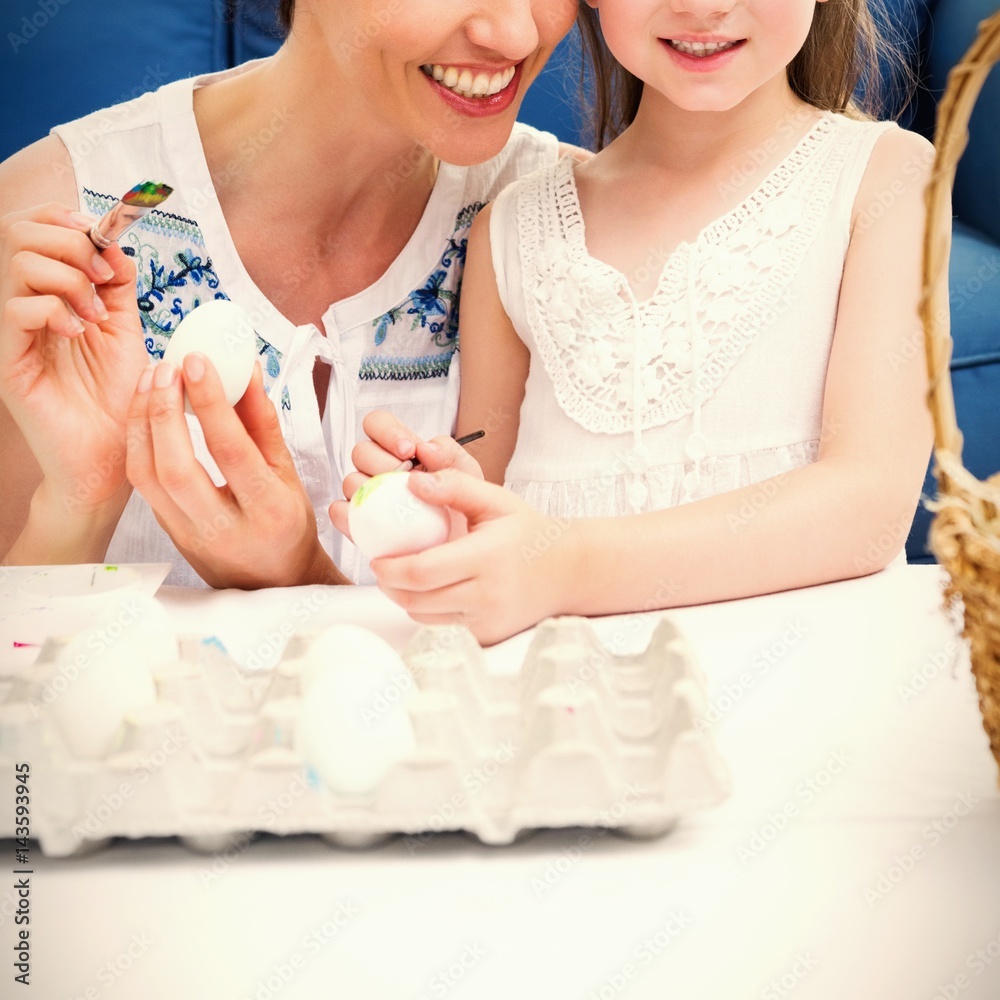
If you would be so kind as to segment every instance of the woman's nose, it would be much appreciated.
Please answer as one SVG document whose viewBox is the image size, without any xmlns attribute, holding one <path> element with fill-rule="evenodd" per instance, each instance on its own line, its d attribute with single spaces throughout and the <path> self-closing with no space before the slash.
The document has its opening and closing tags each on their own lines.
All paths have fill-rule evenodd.
<svg viewBox="0 0 1000 1000">
<path fill-rule="evenodd" d="M 476 4 L 477 10 L 466 22 L 466 34 L 470 41 L 479 48 L 486 49 L 514 62 L 524 59 L 539 47 L 539 33 L 534 14 L 532 0 L 484 0 Z"/>
</svg>

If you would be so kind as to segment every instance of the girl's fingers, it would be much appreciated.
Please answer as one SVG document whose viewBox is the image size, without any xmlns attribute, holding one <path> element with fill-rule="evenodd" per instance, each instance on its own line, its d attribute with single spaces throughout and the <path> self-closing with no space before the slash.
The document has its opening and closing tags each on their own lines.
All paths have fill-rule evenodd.
<svg viewBox="0 0 1000 1000">
<path fill-rule="evenodd" d="M 418 444 L 416 455 L 424 469 L 431 472 L 451 468 L 459 470 L 482 480 L 483 474 L 478 462 L 469 452 L 452 437 L 438 436 L 429 441 Z"/>
<path fill-rule="evenodd" d="M 13 283 L 10 298 L 36 294 L 47 295 L 51 294 L 63 297 L 82 318 L 98 323 L 109 319 L 108 310 L 89 279 L 82 271 L 65 263 L 28 251 L 21 251 L 12 258 L 8 267 L 8 277 Z"/>
<path fill-rule="evenodd" d="M 262 455 L 260 450 L 232 406 L 227 402 L 219 376 L 209 360 L 199 354 L 189 354 L 184 358 L 183 387 L 203 430 L 206 444 L 237 502 L 243 507 L 266 489 L 274 474 Z M 265 404 L 271 405 L 265 396 Z"/>
<path fill-rule="evenodd" d="M 329 515 L 332 523 L 336 530 L 352 541 L 349 529 L 349 519 L 348 515 L 349 507 L 349 502 L 345 500 L 336 500 L 329 506 Z"/>
<path fill-rule="evenodd" d="M 395 464 L 413 457 L 418 437 L 392 414 L 383 410 L 374 410 L 363 419 L 363 429 L 368 438 L 382 449 L 398 459 Z M 354 462 L 357 468 L 367 472 L 360 463 Z M 379 469 L 375 471 L 388 471 L 385 469 Z"/>
<path fill-rule="evenodd" d="M 345 498 L 349 501 L 357 490 L 367 481 L 371 478 L 368 474 L 358 472 L 348 474 L 345 478 L 342 486 Z"/>
<path fill-rule="evenodd" d="M 370 440 L 362 440 L 357 443 L 352 450 L 352 462 L 355 468 L 368 477 L 398 468 L 402 461 L 412 458 L 414 454 L 414 445 L 410 446 L 408 455 L 402 458 L 398 457 L 395 453 L 388 451 L 380 445 Z"/>
<path fill-rule="evenodd" d="M 379 558 L 372 560 L 371 567 L 381 588 L 414 592 L 426 592 L 444 589 L 473 579 L 481 573 L 485 561 L 492 555 L 474 536 L 468 535 L 412 555 Z"/>
<path fill-rule="evenodd" d="M 157 476 L 153 443 L 149 417 L 149 404 L 155 367 L 149 365 L 141 374 L 127 414 L 126 457 L 126 477 L 145 500 L 172 536 L 188 525 L 188 519 L 165 491 Z"/>
<path fill-rule="evenodd" d="M 149 392 L 149 424 L 156 480 L 169 497 L 194 525 L 196 538 L 213 529 L 220 527 L 214 523 L 219 516 L 228 516 L 221 502 L 221 494 L 195 456 L 187 421 L 184 414 L 183 392 L 180 374 L 172 364 L 162 362 L 154 369 L 152 386 Z"/>
<path fill-rule="evenodd" d="M 114 268 L 97 249 L 87 236 L 80 232 L 57 225 L 45 224 L 35 220 L 25 219 L 7 226 L 5 233 L 5 244 L 12 259 L 22 252 L 35 253 L 48 259 L 57 260 L 75 268 L 85 274 L 90 282 L 101 285 L 114 277 Z"/>
<path fill-rule="evenodd" d="M 453 621 L 466 619 L 467 613 L 463 609 L 470 607 L 472 595 L 472 582 L 463 581 L 457 584 L 442 588 L 424 592 L 394 589 L 380 585 L 380 589 L 392 600 L 406 611 L 408 615 L 424 623 L 428 617 Z"/>
</svg>

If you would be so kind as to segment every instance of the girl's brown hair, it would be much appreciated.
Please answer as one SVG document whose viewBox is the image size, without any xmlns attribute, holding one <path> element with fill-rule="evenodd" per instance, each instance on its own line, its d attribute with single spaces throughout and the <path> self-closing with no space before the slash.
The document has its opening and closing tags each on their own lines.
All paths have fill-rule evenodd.
<svg viewBox="0 0 1000 1000">
<path fill-rule="evenodd" d="M 894 88 L 884 80 L 899 81 L 900 90 L 908 90 L 913 80 L 899 48 L 878 29 L 872 10 L 882 0 L 827 0 L 816 5 L 811 28 L 803 46 L 787 69 L 789 84 L 797 97 L 821 110 L 841 112 L 856 117 L 877 117 L 884 107 L 885 91 Z M 636 119 L 644 83 L 618 63 L 605 43 L 596 10 L 579 0 L 578 21 L 588 73 L 593 73 L 592 120 L 594 148 L 601 149 L 620 134 Z M 887 15 L 879 19 L 888 26 Z"/>
<path fill-rule="evenodd" d="M 294 11 L 295 0 L 280 0 L 278 14 L 280 24 L 287 34 L 291 27 Z"/>
</svg>

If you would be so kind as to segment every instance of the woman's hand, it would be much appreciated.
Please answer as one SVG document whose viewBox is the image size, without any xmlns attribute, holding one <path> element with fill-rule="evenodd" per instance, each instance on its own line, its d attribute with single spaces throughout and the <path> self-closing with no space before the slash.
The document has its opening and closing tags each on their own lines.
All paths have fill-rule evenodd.
<svg viewBox="0 0 1000 1000">
<path fill-rule="evenodd" d="M 313 509 L 282 436 L 275 407 L 264 392 L 261 370 L 257 365 L 246 393 L 234 408 L 227 403 L 216 370 L 200 353 L 185 356 L 182 372 L 167 362 L 143 373 L 128 413 L 128 476 L 182 554 L 210 586 L 252 589 L 269 586 L 346 582 L 320 544 Z M 217 488 L 194 453 L 184 409 L 184 390 L 201 424 L 208 448 L 227 483 Z"/>
<path fill-rule="evenodd" d="M 328 511 L 336 529 L 349 538 L 348 517 L 349 501 L 359 487 L 372 476 L 398 468 L 402 462 L 412 460 L 431 472 L 454 468 L 481 480 L 484 474 L 475 458 L 449 436 L 439 436 L 424 442 L 388 411 L 373 411 L 364 418 L 363 428 L 369 439 L 358 442 L 352 450 L 352 461 L 358 471 L 350 474 L 344 480 L 343 489 L 346 500 L 335 500 Z M 465 519 L 452 517 L 452 538 L 465 533 Z"/>
<path fill-rule="evenodd" d="M 135 297 L 135 267 L 116 245 L 99 254 L 86 234 L 94 220 L 54 203 L 5 216 L 0 222 L 0 396 L 39 465 L 43 479 L 39 492 L 53 512 L 85 516 L 113 506 L 116 521 L 130 492 L 125 472 L 127 411 L 134 388 L 147 359 Z"/>
<path fill-rule="evenodd" d="M 451 469 L 435 473 L 413 473 L 410 488 L 418 497 L 462 515 L 469 525 L 467 535 L 414 555 L 378 558 L 371 564 L 380 588 L 415 620 L 425 624 L 459 623 L 468 627 L 483 645 L 497 642 L 535 624 L 546 617 L 566 612 L 573 580 L 581 570 L 571 522 L 545 517 L 503 488 Z"/>
</svg>

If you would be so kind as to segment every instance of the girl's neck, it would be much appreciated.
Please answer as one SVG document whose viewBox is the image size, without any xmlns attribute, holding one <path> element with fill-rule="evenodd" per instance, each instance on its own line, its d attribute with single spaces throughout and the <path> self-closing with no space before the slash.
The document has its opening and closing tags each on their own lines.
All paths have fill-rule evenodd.
<svg viewBox="0 0 1000 1000">
<path fill-rule="evenodd" d="M 630 161 L 674 173 L 685 173 L 710 169 L 728 161 L 742 161 L 754 150 L 773 146 L 776 136 L 786 137 L 794 144 L 795 139 L 805 133 L 821 112 L 794 96 L 783 74 L 757 90 L 737 106 L 727 111 L 691 111 L 680 108 L 649 87 L 645 89 L 635 121 L 619 140 L 621 151 Z"/>
</svg>

